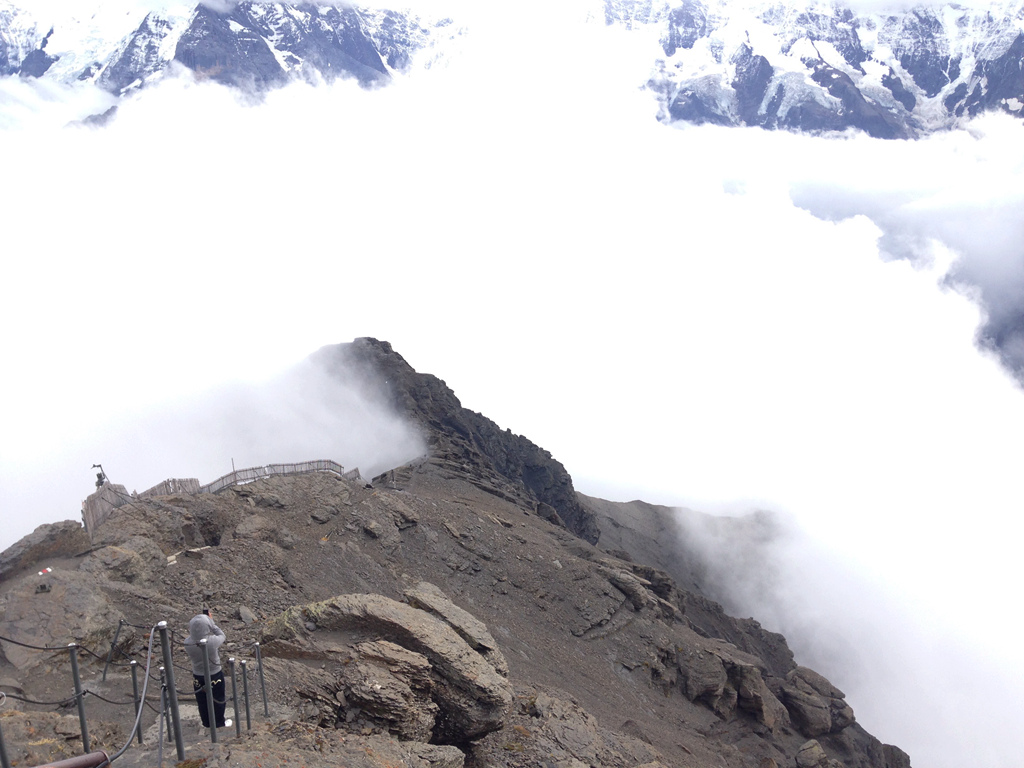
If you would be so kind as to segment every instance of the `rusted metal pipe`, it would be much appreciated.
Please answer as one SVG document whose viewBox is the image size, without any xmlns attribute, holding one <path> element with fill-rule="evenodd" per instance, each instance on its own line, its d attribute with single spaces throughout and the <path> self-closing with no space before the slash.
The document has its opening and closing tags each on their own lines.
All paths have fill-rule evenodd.
<svg viewBox="0 0 1024 768">
<path fill-rule="evenodd" d="M 37 768 L 96 768 L 109 762 L 109 758 L 106 752 L 102 751 L 99 751 L 39 766 Z"/>
</svg>

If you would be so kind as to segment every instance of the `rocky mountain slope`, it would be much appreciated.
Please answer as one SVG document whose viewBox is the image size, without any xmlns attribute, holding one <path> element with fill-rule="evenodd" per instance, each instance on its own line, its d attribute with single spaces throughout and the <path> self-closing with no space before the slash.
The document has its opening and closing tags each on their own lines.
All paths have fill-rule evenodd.
<svg viewBox="0 0 1024 768">
<path fill-rule="evenodd" d="M 63 700 L 70 691 L 67 654 L 37 651 L 17 643 L 60 648 L 74 640 L 100 653 L 82 658 L 93 747 L 118 748 L 128 737 L 130 680 L 123 664 L 128 655 L 146 663 L 147 627 L 166 619 L 180 639 L 190 616 L 205 605 L 228 634 L 230 655 L 252 660 L 252 641 L 263 643 L 271 717 L 254 702 L 254 730 L 222 732 L 216 747 L 199 731 L 195 707 L 182 695 L 186 750 L 192 765 L 327 766 L 671 766 L 905 768 L 911 761 L 898 748 L 882 744 L 861 728 L 843 694 L 816 672 L 798 665 L 782 638 L 749 619 L 735 620 L 704 595 L 684 568 L 677 578 L 645 557 L 645 541 L 659 523 L 642 504 L 621 505 L 577 495 L 563 467 L 540 448 L 463 408 L 441 379 L 416 372 L 385 342 L 365 339 L 317 352 L 315 362 L 377 390 L 424 430 L 429 454 L 366 483 L 325 472 L 265 478 L 214 493 L 131 499 L 88 536 L 74 521 L 43 526 L 0 556 L 0 690 L 35 701 Z M 74 712 L 7 699 L 0 716 L 13 765 L 31 765 L 81 749 Z M 144 708 L 145 741 L 117 761 L 124 766 L 155 765 L 159 730 L 154 712 Z M 118 654 L 105 683 L 101 678 L 103 658 L 121 619 L 130 623 L 117 638 Z M 178 670 L 177 689 L 187 686 L 187 670 Z"/>
<path fill-rule="evenodd" d="M 909 138 L 956 125 L 988 109 L 1024 115 L 1024 4 L 1019 0 L 994 4 L 982 10 L 952 3 L 869 13 L 841 4 L 767 0 L 604 0 L 603 8 L 595 2 L 594 21 L 652 33 L 650 89 L 659 102 L 661 120 L 790 129 L 815 133 L 858 129 L 878 138 Z M 6 0 L 0 0 L 0 74 L 52 79 L 66 83 L 88 81 L 121 95 L 180 66 L 223 83 L 259 90 L 297 79 L 316 82 L 350 76 L 365 85 L 383 84 L 419 57 L 423 66 L 445 59 L 462 30 L 449 19 L 429 20 L 406 11 L 299 3 L 239 2 L 219 11 L 199 3 L 178 3 L 148 12 L 140 6 L 127 12 L 109 0 L 72 15 L 56 16 Z"/>
</svg>

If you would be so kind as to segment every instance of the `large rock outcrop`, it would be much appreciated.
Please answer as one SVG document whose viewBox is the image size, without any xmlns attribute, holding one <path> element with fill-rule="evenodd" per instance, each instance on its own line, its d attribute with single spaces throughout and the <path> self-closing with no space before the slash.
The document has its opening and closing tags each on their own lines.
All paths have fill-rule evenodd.
<svg viewBox="0 0 1024 768">
<path fill-rule="evenodd" d="M 75 521 L 68 520 L 60 522 L 40 525 L 30 534 L 24 537 L 0 554 L 0 580 L 5 579 L 33 566 L 41 560 L 72 557 L 89 549 L 91 540 L 81 524 Z"/>
<path fill-rule="evenodd" d="M 336 375 L 349 376 L 353 367 L 373 379 L 372 387 L 384 387 L 397 410 L 418 422 L 425 431 L 430 450 L 430 462 L 454 475 L 466 478 L 482 489 L 514 502 L 550 505 L 569 529 L 585 540 L 596 544 L 600 533 L 591 513 L 580 504 L 568 472 L 551 454 L 525 437 L 503 430 L 485 416 L 464 408 L 445 382 L 432 375 L 417 373 L 387 342 L 369 338 L 360 338 L 351 343 L 322 348 L 311 357 L 313 361 Z"/>
<path fill-rule="evenodd" d="M 802 733 L 811 738 L 828 733 L 841 731 L 855 721 L 853 709 L 845 702 L 845 694 L 833 685 L 821 675 L 805 667 L 798 667 L 790 672 L 782 689 L 784 702 L 792 715 L 795 723 Z"/>
<path fill-rule="evenodd" d="M 458 633 L 472 648 L 483 656 L 500 675 L 507 678 L 509 673 L 508 664 L 494 639 L 485 625 L 471 614 L 456 605 L 436 586 L 427 582 L 420 582 L 416 587 L 406 590 L 403 595 L 412 607 L 424 610 L 438 617 Z"/>
<path fill-rule="evenodd" d="M 342 595 L 329 600 L 292 609 L 274 619 L 265 631 L 265 654 L 319 660 L 354 659 L 361 674 L 343 673 L 341 681 L 342 698 L 336 698 L 339 719 L 350 717 L 347 711 L 349 698 L 374 714 L 376 719 L 391 722 L 398 733 L 412 739 L 431 732 L 439 743 L 462 744 L 501 728 L 511 705 L 511 685 L 482 654 L 473 649 L 452 627 L 433 614 L 379 595 Z M 372 680 L 368 690 L 361 690 L 358 680 Z M 351 644 L 352 637 L 367 638 L 361 643 Z M 376 667 L 376 678 L 366 671 Z"/>
<path fill-rule="evenodd" d="M 89 646 L 101 646 L 104 641 L 108 642 L 120 617 L 102 588 L 103 577 L 59 568 L 41 578 L 32 574 L 4 584 L 5 590 L 0 596 L 0 634 L 12 641 L 0 640 L 0 647 L 8 661 L 20 670 L 27 670 L 49 663 L 51 654 L 26 646 L 62 648 L 73 642 Z"/>
</svg>

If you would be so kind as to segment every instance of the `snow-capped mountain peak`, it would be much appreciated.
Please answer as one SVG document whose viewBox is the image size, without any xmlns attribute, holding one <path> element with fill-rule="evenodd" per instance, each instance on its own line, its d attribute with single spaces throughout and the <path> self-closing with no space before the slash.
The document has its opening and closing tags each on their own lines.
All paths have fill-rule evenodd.
<svg viewBox="0 0 1024 768">
<path fill-rule="evenodd" d="M 757 126 L 816 132 L 861 130 L 879 138 L 907 138 L 950 127 L 982 111 L 997 110 L 1024 116 L 1024 2 L 1018 0 L 979 7 L 950 3 L 889 11 L 860 6 L 790 0 L 607 0 L 590 15 L 592 22 L 622 27 L 650 40 L 649 90 L 659 103 L 661 120 Z M 260 90 L 298 79 L 316 82 L 351 76 L 366 85 L 386 82 L 414 64 L 440 58 L 466 30 L 445 19 L 425 19 L 407 11 L 307 3 L 237 2 L 218 9 L 206 3 L 111 0 L 88 6 L 53 0 L 29 11 L 9 0 L 0 0 L 0 75 L 43 77 L 64 83 L 90 82 L 119 95 L 164 75 L 173 62 L 217 81 Z"/>
<path fill-rule="evenodd" d="M 6 0 L 0 1 L 0 75 L 45 78 L 64 83 L 90 81 L 118 95 L 163 75 L 173 61 L 208 77 L 231 84 L 264 89 L 297 78 L 315 81 L 352 76 L 364 83 L 384 81 L 409 66 L 414 54 L 455 33 L 451 29 L 434 35 L 433 31 L 444 27 L 403 12 L 329 5 L 241 2 L 219 11 L 209 5 L 192 2 L 143 3 L 138 0 L 111 0 L 88 6 L 54 3 L 30 10 Z"/>
<path fill-rule="evenodd" d="M 1024 6 L 1020 2 L 976 8 L 955 4 L 891 11 L 860 12 L 840 4 L 702 0 L 642 4 L 628 0 L 606 0 L 606 21 L 630 28 L 651 24 L 660 27 L 662 50 L 650 86 L 660 97 L 663 120 L 755 125 L 815 131 L 838 131 L 855 127 L 882 138 L 908 137 L 952 125 L 984 110 L 999 109 L 1019 115 L 1024 104 Z"/>
</svg>

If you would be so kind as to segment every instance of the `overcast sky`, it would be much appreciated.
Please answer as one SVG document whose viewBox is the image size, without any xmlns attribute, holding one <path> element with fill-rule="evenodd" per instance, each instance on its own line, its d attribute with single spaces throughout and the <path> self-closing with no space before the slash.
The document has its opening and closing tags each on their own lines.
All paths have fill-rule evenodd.
<svg viewBox="0 0 1024 768">
<path fill-rule="evenodd" d="M 379 469 L 421 450 L 411 433 L 382 409 L 321 381 L 311 395 L 284 372 L 321 346 L 368 335 L 388 340 L 418 370 L 439 375 L 470 408 L 552 450 L 584 492 L 626 501 L 633 498 L 724 513 L 774 509 L 793 527 L 782 541 L 734 559 L 735 603 L 788 635 L 798 652 L 845 690 L 863 726 L 908 751 L 917 766 L 1019 766 L 1024 665 L 1014 644 L 1024 628 L 1019 609 L 1024 395 L 997 360 L 974 344 L 985 313 L 975 294 L 945 288 L 950 269 L 1019 235 L 1024 169 L 1024 126 L 997 116 L 915 143 L 813 138 L 757 130 L 660 126 L 652 97 L 640 90 L 650 63 L 637 39 L 599 26 L 569 26 L 560 13 L 544 28 L 525 11 L 479 27 L 461 59 L 368 93 L 351 84 L 288 87 L 255 106 L 216 84 L 172 80 L 134 100 L 103 130 L 63 129 L 68 118 L 108 101 L 99 93 L 8 81 L 0 84 L 4 154 L 0 201 L 5 272 L 0 289 L 0 349 L 6 374 L 0 382 L 0 548 L 45 522 L 77 518 L 99 461 L 114 481 L 140 491 L 168 477 L 215 478 L 237 465 L 327 457 Z M 994 275 L 1020 271 L 1020 248 L 1006 247 L 990 258 Z M 776 579 L 758 593 L 750 583 L 767 557 Z"/>
</svg>

